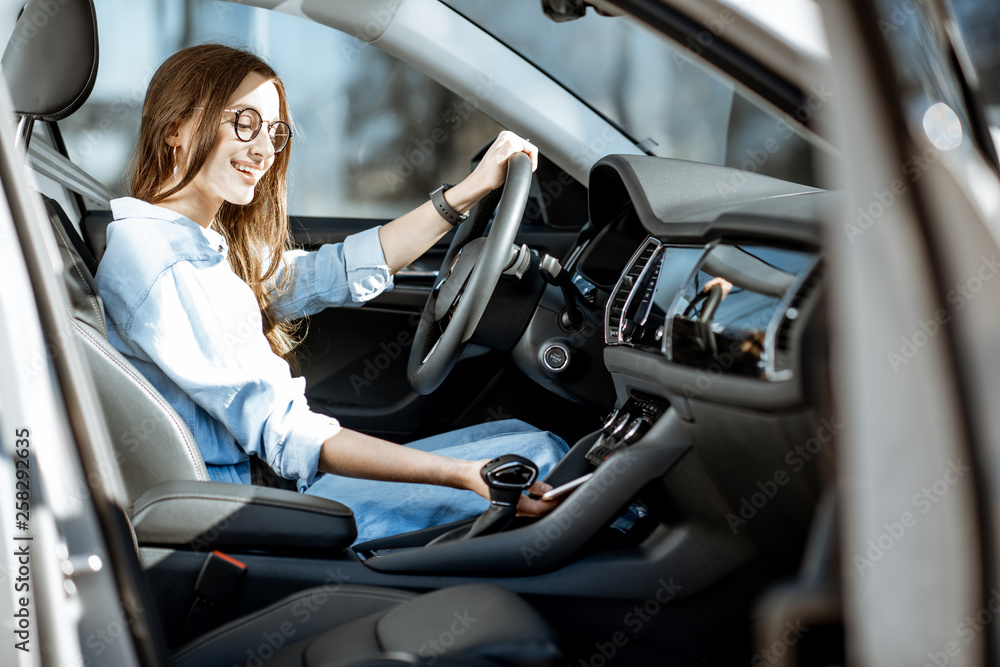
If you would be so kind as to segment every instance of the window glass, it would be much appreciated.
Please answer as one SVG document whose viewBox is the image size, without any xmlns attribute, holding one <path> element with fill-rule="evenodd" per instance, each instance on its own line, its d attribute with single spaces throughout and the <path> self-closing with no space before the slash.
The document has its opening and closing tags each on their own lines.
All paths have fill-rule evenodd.
<svg viewBox="0 0 1000 667">
<path fill-rule="evenodd" d="M 478 110 L 474 100 L 466 102 L 416 70 L 353 37 L 300 18 L 261 9 L 210 0 L 147 3 L 130 0 L 95 0 L 101 40 L 100 68 L 94 91 L 82 109 L 60 124 L 71 159 L 119 195 L 128 193 L 125 171 L 137 137 L 141 107 L 149 79 L 162 60 L 185 46 L 214 41 L 247 48 L 264 57 L 284 80 L 295 125 L 289 183 L 289 212 L 301 216 L 393 218 L 426 201 L 428 192 L 443 182 L 457 182 L 469 172 L 469 158 L 502 129 Z"/>
<path fill-rule="evenodd" d="M 951 0 L 955 16 L 970 56 L 976 68 L 982 101 L 986 107 L 985 111 L 991 125 L 1000 127 L 1000 40 L 996 39 L 1000 31 L 1000 4 L 994 0 Z"/>
<path fill-rule="evenodd" d="M 507 0 L 501 4 L 476 0 L 445 0 L 446 4 L 465 15 L 548 74 L 629 136 L 638 146 L 650 154 L 729 166 L 810 185 L 814 184 L 809 142 L 795 119 L 781 115 L 699 60 L 696 45 L 689 50 L 653 33 L 630 18 L 599 16 L 592 8 L 580 19 L 557 24 L 543 16 L 538 0 Z"/>
<path fill-rule="evenodd" d="M 952 55 L 941 21 L 942 17 L 937 6 L 915 4 L 902 11 L 889 0 L 878 0 L 876 6 L 879 11 L 878 28 L 885 39 L 899 79 L 902 109 L 908 126 L 916 136 L 923 135 L 931 144 L 922 155 L 916 156 L 903 165 L 903 174 L 913 181 L 944 153 L 956 151 L 961 155 L 974 149 L 973 125 Z"/>
</svg>

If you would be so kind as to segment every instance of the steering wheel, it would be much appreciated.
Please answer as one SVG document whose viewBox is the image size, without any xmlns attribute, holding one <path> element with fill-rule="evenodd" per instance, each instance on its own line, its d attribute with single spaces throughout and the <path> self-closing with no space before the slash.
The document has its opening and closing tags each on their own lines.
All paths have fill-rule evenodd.
<svg viewBox="0 0 1000 667">
<path fill-rule="evenodd" d="M 721 285 L 715 284 L 707 291 L 703 291 L 694 297 L 684 310 L 682 317 L 688 317 L 694 313 L 695 307 L 701 300 L 705 301 L 698 320 L 695 324 L 696 339 L 702 351 L 708 351 L 714 355 L 718 353 L 717 344 L 711 326 L 716 311 L 723 298 Z"/>
<path fill-rule="evenodd" d="M 501 275 L 511 262 L 516 250 L 514 240 L 521 222 L 531 183 L 531 159 L 526 153 L 515 153 L 508 158 L 506 180 L 488 237 L 471 241 L 462 247 L 429 297 L 416 331 L 408 362 L 407 372 L 410 385 L 417 394 L 428 394 L 437 389 L 454 366 L 479 323 Z M 462 224 L 471 224 L 471 219 Z M 461 237 L 457 234 L 454 243 Z"/>
</svg>

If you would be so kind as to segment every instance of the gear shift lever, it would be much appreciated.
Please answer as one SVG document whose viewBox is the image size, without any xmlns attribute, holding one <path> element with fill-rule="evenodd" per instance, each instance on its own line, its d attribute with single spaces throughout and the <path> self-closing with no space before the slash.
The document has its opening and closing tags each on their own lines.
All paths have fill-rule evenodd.
<svg viewBox="0 0 1000 667">
<path fill-rule="evenodd" d="M 538 475 L 537 466 L 531 461 L 518 455 L 508 454 L 494 459 L 482 467 L 480 473 L 490 490 L 490 507 L 474 522 L 465 538 L 469 538 L 499 532 L 509 524 L 516 514 L 516 506 L 522 492 L 531 487 Z"/>
<path fill-rule="evenodd" d="M 441 543 L 458 541 L 499 532 L 505 528 L 516 515 L 516 507 L 522 491 L 529 489 L 538 476 L 537 466 L 531 461 L 518 455 L 506 454 L 491 460 L 481 468 L 480 475 L 490 489 L 490 504 L 487 510 L 469 527 L 462 526 L 439 536 L 429 542 L 428 546 Z"/>
<path fill-rule="evenodd" d="M 491 503 L 505 505 L 516 505 L 522 491 L 527 490 L 537 478 L 538 470 L 533 462 L 523 457 L 513 454 L 507 454 L 494 459 L 483 466 L 480 473 L 482 478 L 490 488 Z"/>
</svg>

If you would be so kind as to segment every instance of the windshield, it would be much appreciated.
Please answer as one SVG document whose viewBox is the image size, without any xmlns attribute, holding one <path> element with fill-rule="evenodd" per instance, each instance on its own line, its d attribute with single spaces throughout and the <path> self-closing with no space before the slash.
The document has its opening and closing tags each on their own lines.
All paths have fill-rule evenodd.
<svg viewBox="0 0 1000 667">
<path fill-rule="evenodd" d="M 543 15 L 538 0 L 507 0 L 502 3 L 485 3 L 478 0 L 443 0 L 449 5 L 524 57 L 620 129 L 648 154 L 729 166 L 815 186 L 809 137 L 794 119 L 781 114 L 725 76 L 701 62 L 695 54 L 655 34 L 630 18 L 599 16 L 591 9 L 582 19 L 561 23 L 552 22 Z"/>
</svg>

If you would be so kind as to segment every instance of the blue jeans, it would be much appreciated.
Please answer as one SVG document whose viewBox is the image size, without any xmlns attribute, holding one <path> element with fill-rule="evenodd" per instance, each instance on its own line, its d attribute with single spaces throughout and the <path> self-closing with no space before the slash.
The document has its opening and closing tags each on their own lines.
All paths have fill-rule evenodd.
<svg viewBox="0 0 1000 667">
<path fill-rule="evenodd" d="M 325 474 L 314 482 L 305 493 L 335 500 L 352 508 L 357 525 L 359 542 L 402 533 L 480 515 L 488 506 L 488 501 L 474 492 L 432 485 L 376 481 Z M 533 461 L 539 467 L 539 479 L 543 479 L 568 450 L 567 444 L 559 437 L 518 420 L 505 420 L 486 423 L 445 433 L 402 445 L 457 459 L 473 460 L 493 458 L 508 453 L 519 454 Z"/>
</svg>

